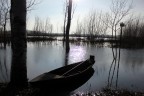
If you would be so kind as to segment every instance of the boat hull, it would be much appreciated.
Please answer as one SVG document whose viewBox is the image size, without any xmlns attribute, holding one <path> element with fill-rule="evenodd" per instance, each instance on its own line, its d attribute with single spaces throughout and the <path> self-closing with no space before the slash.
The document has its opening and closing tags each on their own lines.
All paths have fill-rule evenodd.
<svg viewBox="0 0 144 96">
<path fill-rule="evenodd" d="M 92 67 L 90 68 L 83 73 L 84 74 L 80 74 L 78 75 L 73 77 L 72 75 L 72 77 L 57 79 L 46 81 L 33 82 L 32 84 L 32 82 L 30 83 L 34 86 L 33 87 L 39 88 L 44 91 L 46 90 L 50 92 L 59 92 L 57 91 L 61 92 L 72 91 L 83 85 L 85 83 L 92 77 L 94 73 L 94 69 Z"/>
<path fill-rule="evenodd" d="M 92 76 L 94 72 L 94 69 L 92 67 L 95 62 L 94 59 L 93 55 L 91 58 L 85 61 L 80 62 L 72 64 L 62 67 L 59 68 L 43 74 L 38 76 L 30 81 L 30 85 L 33 87 L 38 88 L 41 90 L 49 90 L 49 92 L 54 92 L 61 91 L 59 92 L 66 91 L 72 91 L 76 89 L 82 85 L 89 80 Z"/>
</svg>

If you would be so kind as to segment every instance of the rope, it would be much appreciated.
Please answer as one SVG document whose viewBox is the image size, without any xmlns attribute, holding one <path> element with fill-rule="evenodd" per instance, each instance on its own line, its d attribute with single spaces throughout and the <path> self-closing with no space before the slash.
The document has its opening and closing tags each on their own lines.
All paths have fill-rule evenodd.
<svg viewBox="0 0 144 96">
<path fill-rule="evenodd" d="M 69 70 L 63 74 L 61 75 L 63 76 L 70 72 L 74 69 L 79 66 L 86 61 L 82 61 L 81 63 L 74 67 L 70 70 Z"/>
</svg>

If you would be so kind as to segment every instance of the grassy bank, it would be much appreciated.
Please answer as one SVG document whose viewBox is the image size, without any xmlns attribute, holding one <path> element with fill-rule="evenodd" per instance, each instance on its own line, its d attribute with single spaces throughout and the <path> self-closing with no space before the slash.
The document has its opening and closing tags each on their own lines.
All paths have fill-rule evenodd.
<svg viewBox="0 0 144 96">
<path fill-rule="evenodd" d="M 106 88 L 105 87 L 102 91 L 90 92 L 72 92 L 65 94 L 67 93 L 60 93 L 53 95 L 55 94 L 49 94 L 47 91 L 45 94 L 41 95 L 40 89 L 36 88 L 33 88 L 29 87 L 19 90 L 21 89 L 17 89 L 15 92 L 14 89 L 9 89 L 6 84 L 0 84 L 0 96 L 47 96 L 45 95 L 50 96 L 144 96 L 144 92 L 137 92 L 125 90 L 117 90 L 113 89 L 113 90 Z M 13 95 L 9 94 L 11 93 L 15 94 Z M 14 92 L 16 93 L 13 93 Z"/>
</svg>

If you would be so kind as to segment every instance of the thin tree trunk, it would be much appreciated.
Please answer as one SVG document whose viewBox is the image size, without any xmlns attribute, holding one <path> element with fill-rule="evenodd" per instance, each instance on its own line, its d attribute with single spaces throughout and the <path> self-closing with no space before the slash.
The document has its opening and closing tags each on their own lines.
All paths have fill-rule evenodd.
<svg viewBox="0 0 144 96">
<path fill-rule="evenodd" d="M 118 61 L 117 69 L 117 73 L 116 84 L 116 89 L 118 87 L 118 83 L 119 75 L 119 68 L 120 62 L 121 52 L 121 48 L 122 36 L 122 32 L 123 28 L 122 30 L 123 27 L 121 27 L 120 37 L 119 46 Z"/>
<path fill-rule="evenodd" d="M 63 36 L 63 41 L 65 41 L 66 37 L 65 39 L 66 32 L 66 28 L 65 30 L 66 24 L 67 12 L 67 3 L 66 5 L 66 9 L 64 19 L 64 23 L 63 30 L 63 34 L 64 38 Z"/>
<path fill-rule="evenodd" d="M 66 28 L 66 51 L 69 51 L 70 47 L 69 46 L 69 34 L 71 22 L 71 18 L 72 6 L 72 0 L 69 0 L 68 11 L 67 25 Z"/>
<path fill-rule="evenodd" d="M 6 33 L 6 28 L 7 20 L 7 16 L 8 10 L 5 14 L 5 18 L 3 27 L 4 29 L 4 48 L 6 48 L 6 38 L 7 40 L 6 36 L 7 34 Z"/>
</svg>

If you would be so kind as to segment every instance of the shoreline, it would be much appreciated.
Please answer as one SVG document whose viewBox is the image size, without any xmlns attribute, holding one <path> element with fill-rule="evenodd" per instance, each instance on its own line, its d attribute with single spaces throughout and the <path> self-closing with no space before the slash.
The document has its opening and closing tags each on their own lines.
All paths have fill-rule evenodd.
<svg viewBox="0 0 144 96">
<path fill-rule="evenodd" d="M 79 91 L 75 92 L 72 92 L 66 94 L 68 95 L 63 95 L 65 94 L 67 93 L 61 93 L 57 94 L 54 95 L 53 92 L 51 95 L 48 93 L 47 92 L 42 95 L 58 96 L 144 96 L 144 92 L 129 91 L 125 89 L 117 89 L 119 90 L 113 89 L 114 90 L 107 88 L 102 89 L 101 91 L 91 92 L 90 91 L 84 92 Z M 36 88 L 31 88 L 30 86 L 26 88 L 24 88 L 20 90 L 17 88 L 16 88 L 15 92 L 17 92 L 13 94 L 16 94 L 12 96 L 41 96 L 40 93 L 41 95 L 40 89 Z M 12 94 L 10 94 L 4 95 L 4 91 L 6 93 L 11 93 L 10 91 L 14 90 L 13 89 L 7 90 L 7 85 L 5 84 L 0 83 L 0 96 L 8 96 Z M 64 94 L 62 95 L 59 94 Z"/>
</svg>

